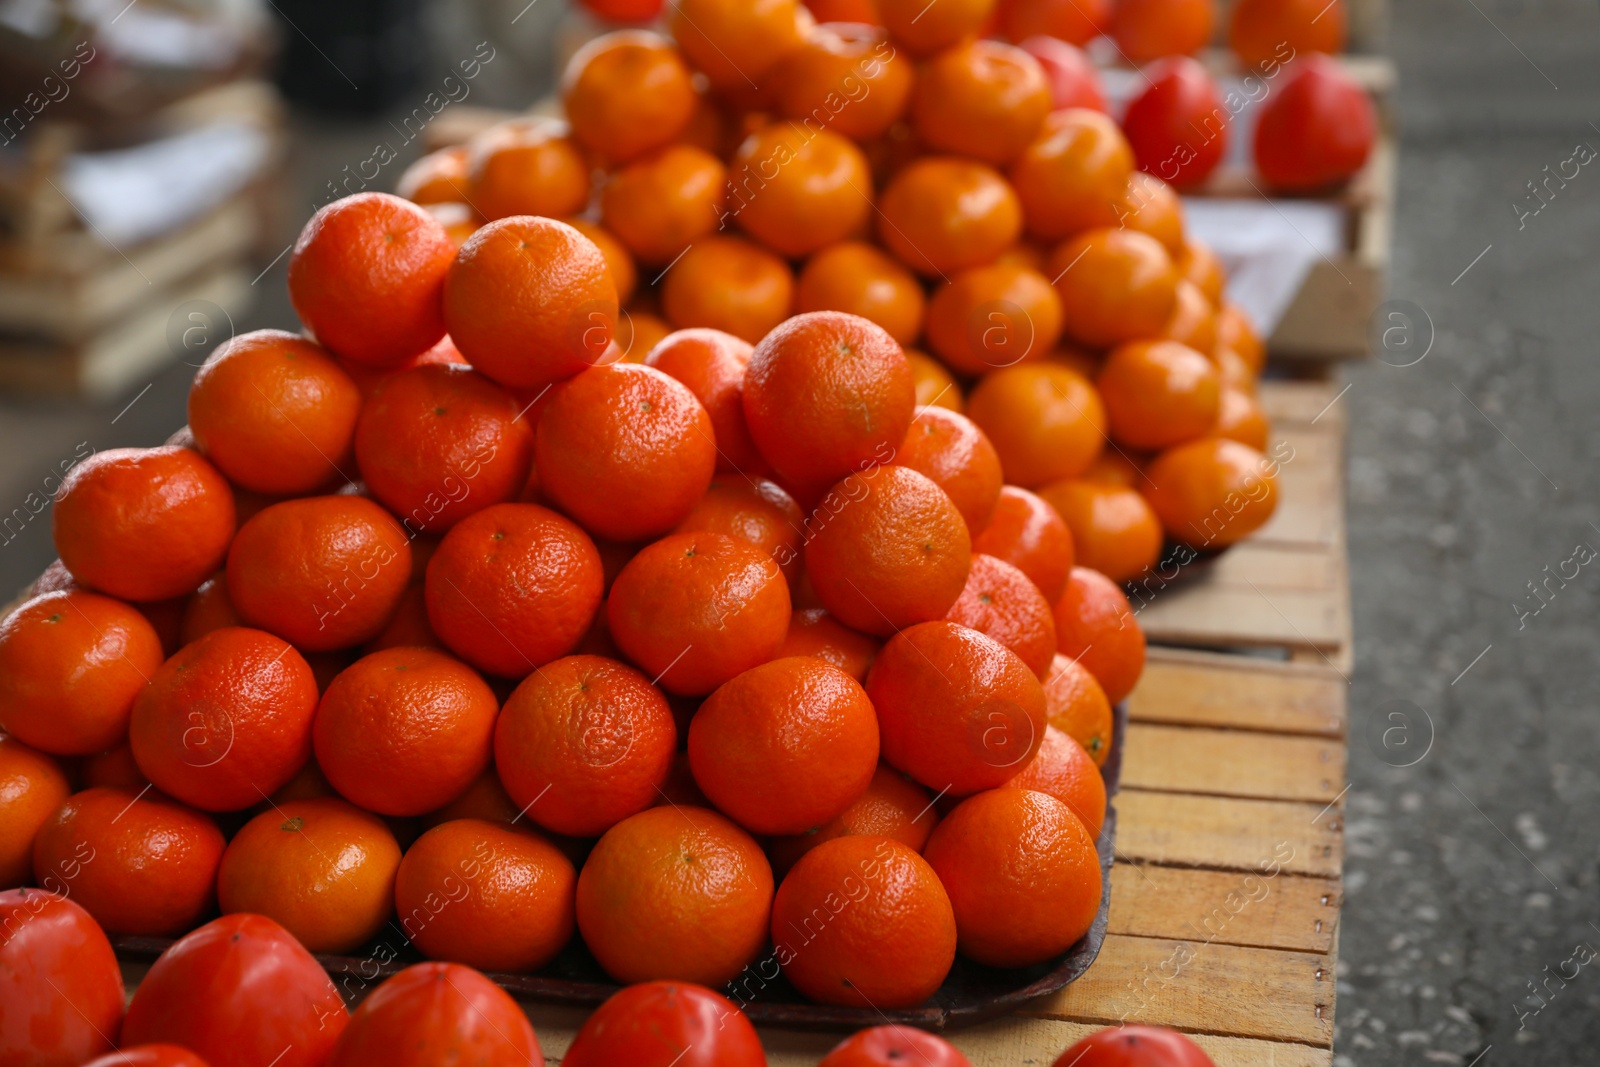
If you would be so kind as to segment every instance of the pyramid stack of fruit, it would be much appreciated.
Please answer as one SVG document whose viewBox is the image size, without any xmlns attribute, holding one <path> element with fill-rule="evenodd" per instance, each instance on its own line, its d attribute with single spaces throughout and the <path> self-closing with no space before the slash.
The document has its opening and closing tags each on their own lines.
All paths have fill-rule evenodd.
<svg viewBox="0 0 1600 1067">
<path fill-rule="evenodd" d="M 874 320 L 909 351 L 921 403 L 965 413 L 993 444 L 1007 482 L 1038 493 L 1070 527 L 1079 561 L 1121 582 L 1146 574 L 1174 541 L 1201 552 L 1223 549 L 1258 529 L 1273 513 L 1277 491 L 1267 423 L 1255 394 L 1264 347 L 1241 310 L 1226 299 L 1219 260 L 1186 232 L 1176 188 L 1205 177 L 1221 157 L 1222 137 L 1194 138 L 1229 118 L 1210 76 L 1192 58 L 1171 58 L 1129 110 L 1126 135 L 1107 115 L 1094 68 L 1073 45 L 1037 32 L 1071 33 L 1062 8 L 1048 19 L 1025 4 L 974 0 L 877 0 L 864 15 L 883 24 L 819 22 L 800 4 L 683 0 L 666 15 L 672 36 L 634 28 L 602 35 L 573 56 L 562 85 L 564 119 L 520 118 L 422 160 L 401 177 L 399 192 L 451 220 L 458 237 L 484 221 L 519 212 L 566 218 L 604 249 L 625 308 L 619 358 L 642 362 L 669 329 L 714 328 L 754 344 L 793 312 L 841 310 Z M 1239 46 L 1254 57 L 1253 37 L 1281 33 L 1308 53 L 1279 84 L 1314 80 L 1325 56 L 1310 53 L 1342 38 L 1342 8 L 1302 27 L 1277 5 L 1246 19 Z M 1179 18 L 1122 7 L 1140 56 L 1182 49 Z M 1023 44 L 978 36 L 993 23 Z M 1252 59 L 1281 75 L 1283 54 Z"/>
<path fill-rule="evenodd" d="M 252 332 L 224 343 L 194 379 L 187 426 L 165 447 L 98 452 L 71 468 L 52 511 L 59 560 L 0 627 L 0 759 L 17 788 L 0 795 L 0 878 L 70 896 L 113 935 L 181 935 L 213 912 L 268 916 L 315 953 L 415 950 L 496 973 L 546 967 L 578 933 L 597 963 L 616 980 L 685 979 L 754 996 L 779 976 L 816 1001 L 887 1008 L 925 1002 L 960 955 L 991 967 L 1024 967 L 1057 958 L 1087 932 L 1102 903 L 1101 829 L 1114 702 L 1131 690 L 1143 664 L 1144 640 L 1115 584 L 1073 561 L 1069 530 L 1039 496 L 1005 484 L 994 446 L 968 419 L 917 403 L 914 372 L 896 339 L 867 318 L 830 310 L 791 317 L 753 345 L 713 329 L 682 330 L 653 345 L 647 365 L 615 361 L 616 281 L 601 247 L 565 222 L 515 215 L 481 226 L 459 249 L 435 216 L 401 198 L 373 192 L 336 201 L 311 218 L 292 253 L 288 288 L 306 332 Z"/>
</svg>

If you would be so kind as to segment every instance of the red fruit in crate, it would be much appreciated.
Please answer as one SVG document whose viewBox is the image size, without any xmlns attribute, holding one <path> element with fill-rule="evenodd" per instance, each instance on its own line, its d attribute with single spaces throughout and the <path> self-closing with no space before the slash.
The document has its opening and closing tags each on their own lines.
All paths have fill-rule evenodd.
<svg viewBox="0 0 1600 1067">
<path fill-rule="evenodd" d="M 0 1063 L 44 1067 L 73 1067 L 112 1049 L 123 1020 L 124 990 L 121 974 L 108 939 L 85 910 L 64 897 L 37 889 L 25 888 L 0 892 L 0 928 L 6 932 L 0 943 Z"/>
<path fill-rule="evenodd" d="M 377 366 L 393 365 L 428 349 L 446 333 L 440 302 L 446 275 L 457 249 L 443 225 L 420 206 L 387 193 L 366 192 L 340 199 L 321 208 L 303 228 L 289 260 L 287 283 L 294 310 L 322 344 L 344 358 Z"/>
<path fill-rule="evenodd" d="M 1093 63 L 1083 51 L 1057 36 L 1036 35 L 1022 40 L 1018 46 L 1037 60 L 1043 69 L 1055 110 L 1079 107 L 1106 112 L 1107 108 L 1100 77 Z"/>
<path fill-rule="evenodd" d="M 1166 1028 L 1140 1025 L 1123 1025 L 1102 1030 L 1090 1035 L 1068 1049 L 1055 1061 L 1054 1067 L 1215 1067 L 1210 1057 L 1184 1035 Z"/>
<path fill-rule="evenodd" d="M 431 1067 L 448 1064 L 472 1064 L 476 1067 L 543 1067 L 544 1060 L 532 1025 L 516 1001 L 477 970 L 452 963 L 424 963 L 411 966 L 383 982 L 354 1012 L 328 1062 L 330 1067 L 366 1067 L 379 1063 L 394 1067 Z"/>
<path fill-rule="evenodd" d="M 1129 104 L 1122 125 L 1140 168 L 1183 190 L 1202 182 L 1221 161 L 1227 144 L 1230 116 L 1213 79 L 1200 63 L 1188 56 L 1160 61 L 1147 71 L 1148 87 Z"/>
<path fill-rule="evenodd" d="M 188 1049 L 169 1044 L 147 1044 L 135 1046 L 128 1046 L 95 1059 L 84 1067 L 209 1067 L 206 1061 Z"/>
<path fill-rule="evenodd" d="M 907 1026 L 883 1025 L 860 1031 L 836 1046 L 820 1063 L 818 1067 L 899 1067 L 913 1065 L 925 1067 L 972 1067 L 970 1061 L 957 1049 L 943 1038 Z"/>
<path fill-rule="evenodd" d="M 767 1061 L 754 1028 L 732 1002 L 707 988 L 689 983 L 658 981 L 631 986 L 610 997 L 584 1024 L 561 1062 L 564 1067 L 615 1067 L 624 1063 L 632 1067 L 766 1067 Z"/>
<path fill-rule="evenodd" d="M 234 914 L 211 921 L 171 945 L 154 963 L 131 999 L 121 1037 L 128 1044 L 164 1042 L 189 1048 L 217 1067 L 322 1067 L 348 1021 L 348 1013 L 328 975 L 306 949 L 280 925 L 260 915 Z"/>
<path fill-rule="evenodd" d="M 1263 104 L 1256 129 L 1253 148 L 1256 167 L 1267 184 L 1279 189 L 1303 191 L 1327 187 L 1355 175 L 1365 165 L 1376 135 L 1376 117 L 1368 94 L 1334 59 L 1322 54 L 1309 54 L 1296 61 L 1287 73 L 1286 84 Z"/>
</svg>

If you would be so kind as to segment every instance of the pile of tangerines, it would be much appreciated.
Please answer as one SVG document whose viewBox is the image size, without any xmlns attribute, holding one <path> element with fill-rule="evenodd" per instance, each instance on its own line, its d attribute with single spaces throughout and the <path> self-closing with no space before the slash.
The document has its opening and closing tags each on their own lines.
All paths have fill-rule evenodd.
<svg viewBox="0 0 1600 1067">
<path fill-rule="evenodd" d="M 957 958 L 1009 969 L 1053 961 L 1086 934 L 1102 903 L 1101 831 L 1113 712 L 1141 672 L 1145 641 L 1117 585 L 1074 561 L 1071 530 L 1041 496 L 1005 483 L 995 445 L 971 419 L 916 401 L 915 373 L 897 340 L 868 318 L 830 310 L 783 320 L 755 344 L 704 326 L 668 334 L 641 363 L 617 361 L 615 275 L 600 246 L 570 224 L 516 215 L 481 226 L 459 249 L 435 216 L 398 196 L 370 192 L 333 202 L 309 220 L 289 261 L 289 292 L 307 332 L 260 331 L 229 339 L 196 374 L 186 427 L 165 447 L 98 452 L 69 471 L 53 507 L 57 561 L 0 628 L 0 880 L 68 897 L 112 935 L 178 936 L 218 912 L 270 918 L 312 952 L 394 958 L 401 949 L 498 973 L 550 966 L 577 936 L 615 981 L 697 981 L 748 1001 L 782 979 L 817 1002 L 888 1009 L 924 1003 Z"/>
<path fill-rule="evenodd" d="M 1187 137 L 1205 154 L 1169 172 L 1190 181 L 1217 164 L 1222 142 L 1195 137 L 1215 88 L 1196 62 L 1157 79 L 1131 111 L 1151 116 L 1126 135 L 1106 113 L 1094 69 L 1073 46 L 1053 37 L 1027 36 L 1020 46 L 979 36 L 996 16 L 1015 36 L 1053 25 L 994 0 L 877 0 L 863 16 L 882 24 L 819 22 L 797 1 L 681 0 L 666 15 L 672 37 L 639 28 L 595 38 L 572 57 L 561 87 L 565 119 L 517 118 L 420 160 L 400 178 L 399 193 L 437 213 L 460 239 L 484 222 L 519 213 L 565 218 L 602 248 L 624 309 L 619 358 L 643 362 L 670 329 L 714 328 L 754 345 L 795 312 L 844 311 L 873 321 L 907 349 L 920 403 L 963 413 L 986 435 L 1007 481 L 1050 502 L 1073 534 L 1078 561 L 1122 582 L 1154 568 L 1172 541 L 1215 552 L 1258 530 L 1275 508 L 1275 465 L 1265 457 L 1269 426 L 1255 395 L 1264 347 L 1243 312 L 1224 297 L 1225 272 L 1216 256 L 1185 232 L 1182 205 L 1158 157 Z M 1159 28 L 1177 25 L 1152 4 L 1142 52 L 1160 51 Z M 1343 14 L 1334 15 L 1295 38 L 1309 49 Z"/>
</svg>

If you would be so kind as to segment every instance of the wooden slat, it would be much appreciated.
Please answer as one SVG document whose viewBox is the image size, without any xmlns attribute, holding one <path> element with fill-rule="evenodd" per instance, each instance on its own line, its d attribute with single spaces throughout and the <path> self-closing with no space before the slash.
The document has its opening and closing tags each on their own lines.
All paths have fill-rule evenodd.
<svg viewBox="0 0 1600 1067">
<path fill-rule="evenodd" d="M 1326 381 L 1269 380 L 1260 382 L 1258 399 L 1270 422 L 1275 426 L 1290 424 L 1303 425 L 1315 425 L 1339 428 L 1344 425 L 1344 402 L 1328 407 L 1343 387 Z"/>
<path fill-rule="evenodd" d="M 1334 651 L 1344 646 L 1345 618 L 1330 592 L 1291 589 L 1234 588 L 1216 583 L 1203 573 L 1181 587 L 1174 587 L 1140 613 L 1139 621 L 1150 640 L 1164 643 L 1218 647 L 1285 647 L 1302 646 Z"/>
<path fill-rule="evenodd" d="M 1142 680 L 1128 699 L 1130 718 L 1136 722 L 1159 722 L 1232 727 L 1335 737 L 1345 734 L 1347 682 L 1327 667 L 1278 664 L 1241 656 L 1151 647 Z"/>
<path fill-rule="evenodd" d="M 1210 795 L 1330 803 L 1344 789 L 1345 747 L 1342 740 L 1264 734 L 1256 732 L 1135 723 L 1130 725 L 1121 781 L 1123 787 Z"/>
<path fill-rule="evenodd" d="M 1239 799 L 1123 789 L 1115 800 L 1118 813 L 1117 851 L 1119 859 L 1239 871 L 1256 870 L 1280 848 L 1285 872 L 1337 878 L 1342 858 L 1341 818 L 1337 807 L 1293 802 Z"/>
<path fill-rule="evenodd" d="M 1198 942 L 1108 935 L 1099 958 L 1088 972 L 1064 990 L 1024 1009 L 1023 1014 L 1093 1023 L 1115 1023 L 1121 1018 L 1191 1031 L 1216 1032 L 1326 1047 L 1331 1046 L 1334 991 L 1333 967 L 1329 956 Z"/>
<path fill-rule="evenodd" d="M 1259 872 L 1241 873 L 1119 863 L 1113 867 L 1109 932 L 1147 937 L 1204 940 L 1209 938 L 1217 943 L 1327 954 L 1332 949 L 1342 894 L 1337 879 L 1280 874 L 1270 879 Z"/>
</svg>

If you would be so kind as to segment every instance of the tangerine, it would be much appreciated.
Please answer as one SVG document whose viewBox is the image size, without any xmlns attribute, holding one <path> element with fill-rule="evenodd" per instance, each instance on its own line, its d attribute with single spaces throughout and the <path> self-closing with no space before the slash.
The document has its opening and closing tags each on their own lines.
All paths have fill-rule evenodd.
<svg viewBox="0 0 1600 1067">
<path fill-rule="evenodd" d="M 926 1001 L 943 982 L 953 963 L 956 945 L 956 927 L 947 894 L 929 864 L 913 848 L 886 836 L 848 835 L 822 843 L 802 856 L 781 883 L 772 906 L 771 936 L 783 974 L 808 998 L 823 1003 L 888 1010 L 913 1007 Z"/>
<path fill-rule="evenodd" d="M 570 940 L 575 927 L 574 904 L 577 874 L 573 864 L 555 845 L 529 827 L 471 818 L 443 822 L 422 834 L 406 852 L 395 875 L 395 905 L 401 929 L 424 955 L 498 973 L 524 973 L 549 963 Z"/>
<path fill-rule="evenodd" d="M 644 548 L 623 569 L 613 584 L 607 606 L 610 633 L 621 649 L 671 693 L 689 696 L 705 695 L 733 677 L 771 658 L 785 638 L 791 611 L 789 588 L 777 563 L 765 551 L 721 534 L 698 531 L 670 535 Z"/>
<path fill-rule="evenodd" d="M 806 495 L 817 492 L 851 472 L 891 458 L 911 422 L 915 400 L 910 368 L 899 345 L 880 326 L 851 314 L 827 311 L 796 315 L 764 337 L 754 350 L 746 374 L 743 400 L 747 426 L 759 451 L 783 479 Z"/>
<path fill-rule="evenodd" d="M 993 789 L 965 800 L 941 821 L 927 844 L 926 858 L 949 894 L 962 955 L 990 967 L 1022 967 L 1044 962 L 1066 951 L 1088 932 L 1099 910 L 1103 891 L 1102 870 L 1092 835 L 1064 803 L 1048 794 L 1028 789 Z"/>
<path fill-rule="evenodd" d="M 716 806 L 750 832 L 763 835 L 800 833 L 838 817 L 865 792 L 877 766 L 878 728 L 874 709 L 860 683 L 836 666 L 810 657 L 778 658 L 748 670 L 715 689 L 695 714 L 688 735 L 689 762 L 697 785 Z"/>
<path fill-rule="evenodd" d="M 414 203 L 386 193 L 363 192 L 333 201 L 318 210 L 302 230 L 291 254 L 287 270 L 288 293 L 297 315 L 315 335 L 318 342 L 345 359 L 376 366 L 393 365 L 431 348 L 447 331 L 440 310 L 441 290 L 457 248 L 438 219 Z"/>
<path fill-rule="evenodd" d="M 1072 533 L 1076 562 L 1100 572 L 1115 582 L 1131 581 L 1157 564 L 1164 542 L 1161 523 L 1140 492 L 1128 486 L 1108 484 L 1082 479 L 1069 479 L 1041 487 L 1039 494 L 1060 514 Z"/>
<path fill-rule="evenodd" d="M 1052 604 L 1064 589 L 1075 555 L 1071 532 L 1055 509 L 1037 495 L 1013 485 L 1005 485 L 1002 489 L 989 521 L 973 538 L 972 550 L 1007 562 L 1025 574 Z"/>
<path fill-rule="evenodd" d="M 576 920 L 585 942 L 608 975 L 625 984 L 667 978 L 718 986 L 734 978 L 759 954 L 767 939 L 773 896 L 772 869 L 755 840 L 729 820 L 709 809 L 673 806 L 652 807 L 612 827 L 599 841 L 577 877 Z"/>
<path fill-rule="evenodd" d="M 1085 377 L 1060 362 L 1046 361 L 1002 368 L 985 376 L 969 397 L 967 415 L 986 433 L 999 455 L 1007 482 L 1031 488 L 1083 472 L 1105 444 L 1106 411 L 1098 393 Z"/>
<path fill-rule="evenodd" d="M 222 474 L 195 450 L 164 445 L 153 449 L 115 449 L 95 453 L 74 466 L 65 476 L 55 498 L 52 519 L 54 543 L 63 564 L 78 583 L 128 601 L 155 601 L 188 595 L 221 566 L 235 531 L 235 511 L 231 489 Z"/>
<path fill-rule="evenodd" d="M 709 414 L 717 454 L 715 470 L 758 473 L 765 466 L 746 427 L 743 407 L 743 388 L 746 369 L 753 349 L 748 342 L 721 331 L 709 329 L 679 330 L 664 337 L 648 350 L 643 362 L 684 384 Z"/>
<path fill-rule="evenodd" d="M 27 601 L 0 621 L 0 729 L 24 744 L 55 755 L 88 755 L 116 746 L 126 738 L 133 703 L 164 661 L 160 640 L 146 618 L 129 605 L 85 590 L 46 593 Z"/>
<path fill-rule="evenodd" d="M 309 494 L 333 480 L 348 481 L 341 468 L 348 466 L 362 394 L 352 379 L 323 348 L 305 339 L 279 330 L 261 330 L 229 338 L 212 353 L 196 375 L 188 397 L 188 420 L 198 448 L 237 486 L 253 492 L 280 496 Z"/>
<path fill-rule="evenodd" d="M 622 820 L 654 804 L 669 771 L 678 738 L 672 712 L 664 697 L 642 673 L 618 661 L 597 656 L 575 655 L 552 661 L 522 682 L 507 701 L 494 732 L 495 763 L 501 780 L 516 806 L 546 830 L 575 837 L 596 837 Z"/>
<path fill-rule="evenodd" d="M 737 237 L 710 236 L 697 241 L 666 271 L 661 293 L 662 306 L 668 321 L 677 328 L 706 327 L 722 330 L 753 344 L 788 318 L 794 300 L 794 278 L 787 262 L 757 245 Z"/>
<path fill-rule="evenodd" d="M 1051 606 L 1030 579 L 1016 567 L 996 558 L 975 552 L 967 581 L 961 595 L 946 615 L 947 619 L 982 633 L 1010 649 L 1039 677 L 1044 677 L 1056 652 L 1056 638 Z"/>
<path fill-rule="evenodd" d="M 448 649 L 482 672 L 517 679 L 574 649 L 587 631 L 602 601 L 603 587 L 600 556 L 592 540 L 570 520 L 546 508 L 530 504 L 500 504 L 467 517 L 445 536 L 429 565 L 424 587 L 428 621 Z"/>
<path fill-rule="evenodd" d="M 912 344 L 922 331 L 926 299 L 920 284 L 904 267 L 877 248 L 860 241 L 842 241 L 819 251 L 807 261 L 799 276 L 795 302 L 797 312 L 836 311 L 863 317 L 882 327 L 902 346 Z"/>
<path fill-rule="evenodd" d="M 482 226 L 463 244 L 444 281 L 443 314 L 453 341 L 475 370 L 505 386 L 534 389 L 571 375 L 601 360 L 610 345 L 618 312 L 616 288 L 601 250 L 575 229 L 552 218 L 509 217 Z"/>
<path fill-rule="evenodd" d="M 33 845 L 33 869 L 40 879 L 56 878 L 108 933 L 140 936 L 171 937 L 189 931 L 213 904 L 216 873 L 226 842 L 211 817 L 156 793 L 147 795 L 146 789 L 91 788 L 70 797 L 41 827 Z"/>
<path fill-rule="evenodd" d="M 388 920 L 394 908 L 394 880 L 402 856 L 397 840 L 381 819 L 336 798 L 313 798 L 276 805 L 247 822 L 228 844 L 217 873 L 217 901 L 224 915 L 242 912 L 265 916 L 281 925 L 311 952 L 344 954 L 370 940 Z"/>
<path fill-rule="evenodd" d="M 293 499 L 269 506 L 242 526 L 229 551 L 226 575 L 228 599 L 245 623 L 271 632 L 306 651 L 328 651 L 356 646 L 376 637 L 390 621 L 411 578 L 411 554 L 406 532 L 382 507 L 362 496 L 342 495 Z"/>
<path fill-rule="evenodd" d="M 619 30 L 596 37 L 575 52 L 567 65 L 561 86 L 562 109 L 571 125 L 573 138 L 597 155 L 613 163 L 629 160 L 675 141 L 687 127 L 699 103 L 690 70 L 674 43 L 659 34 L 645 30 Z"/>
<path fill-rule="evenodd" d="M 486 130 L 469 141 L 467 169 L 472 193 L 467 201 L 488 222 L 516 216 L 564 217 L 582 211 L 590 197 L 590 168 L 566 123 L 542 117 L 510 119 Z"/>
<path fill-rule="evenodd" d="M 1106 697 L 1113 704 L 1121 702 L 1134 688 L 1145 663 L 1145 637 L 1122 590 L 1105 575 L 1084 566 L 1073 566 L 1063 596 L 1055 602 L 1054 609 L 1059 651 L 1082 664 L 1102 686 Z"/>
<path fill-rule="evenodd" d="M 1040 63 L 1024 50 L 1000 41 L 981 39 L 959 43 L 930 57 L 919 69 L 910 107 L 911 126 L 921 142 L 934 151 L 969 157 L 998 166 L 1014 161 L 1038 136 L 1052 107 L 1050 90 Z"/>
<path fill-rule="evenodd" d="M 880 240 L 900 261 L 921 274 L 943 276 L 951 272 L 992 262 L 1017 241 L 1022 229 L 1022 207 L 1013 189 L 997 171 L 982 162 L 945 156 L 927 156 L 905 166 L 888 182 L 878 201 L 877 229 Z"/>
<path fill-rule="evenodd" d="M 376 384 L 361 410 L 354 437 L 356 458 L 360 474 L 370 493 L 401 519 L 408 534 L 443 532 L 466 516 L 485 507 L 515 498 L 526 483 L 533 461 L 533 429 L 510 391 L 464 365 L 432 364 L 393 372 Z"/>
<path fill-rule="evenodd" d="M 382 815 L 405 816 L 426 814 L 460 796 L 489 765 L 498 704 L 491 689 L 472 668 L 437 650 L 417 647 L 401 647 L 370 653 L 339 674 L 324 692 L 313 723 L 313 744 L 318 764 L 335 790 L 360 807 Z"/>
<path fill-rule="evenodd" d="M 255 804 L 287 783 L 311 756 L 311 723 L 318 700 L 317 683 L 307 662 L 291 645 L 263 631 L 239 627 L 216 630 L 180 650 L 153 673 L 136 698 L 129 723 L 130 744 L 140 770 L 156 788 L 181 801 L 208 811 L 233 811 Z"/>
<path fill-rule="evenodd" d="M 879 714 L 883 759 L 929 788 L 959 796 L 998 786 L 1016 774 L 1038 750 L 1045 723 L 1045 696 L 1038 678 L 1017 655 L 990 637 L 954 622 L 937 620 L 898 632 L 881 650 L 868 677 L 867 690 Z"/>
<path fill-rule="evenodd" d="M 942 617 L 961 594 L 970 564 L 970 538 L 965 521 L 948 495 L 931 479 L 905 466 L 885 465 L 850 475 L 833 488 L 812 516 L 806 548 L 806 569 L 822 605 L 844 624 L 870 634 L 886 636 L 922 622 Z"/>
</svg>

